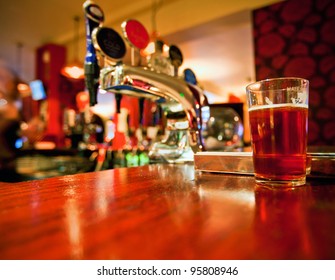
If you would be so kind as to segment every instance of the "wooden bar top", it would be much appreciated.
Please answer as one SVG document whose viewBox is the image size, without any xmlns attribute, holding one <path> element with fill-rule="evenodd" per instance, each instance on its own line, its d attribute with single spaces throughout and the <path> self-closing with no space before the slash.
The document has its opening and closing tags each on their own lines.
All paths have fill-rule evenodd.
<svg viewBox="0 0 335 280">
<path fill-rule="evenodd" d="M 17 183 L 0 183 L 0 259 L 196 259 L 335 259 L 335 180 L 308 180 L 308 185 L 291 190 L 274 190 L 256 186 L 252 176 L 240 176 L 223 174 L 195 173 L 193 165 L 150 165 L 136 168 L 124 168 L 44 179 Z"/>
</svg>

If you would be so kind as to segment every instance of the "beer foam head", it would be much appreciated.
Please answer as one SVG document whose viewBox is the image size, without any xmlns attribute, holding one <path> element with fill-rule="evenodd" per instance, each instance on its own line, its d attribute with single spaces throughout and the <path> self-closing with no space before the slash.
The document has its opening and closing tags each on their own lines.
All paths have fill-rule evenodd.
<svg viewBox="0 0 335 280">
<path fill-rule="evenodd" d="M 294 103 L 296 104 L 290 103 L 286 103 L 282 104 L 277 104 L 259 105 L 255 105 L 248 109 L 248 111 L 251 111 L 265 109 L 279 108 L 288 107 L 293 108 L 291 107 L 298 108 L 304 108 L 308 109 L 308 105 L 306 104 Z"/>
</svg>

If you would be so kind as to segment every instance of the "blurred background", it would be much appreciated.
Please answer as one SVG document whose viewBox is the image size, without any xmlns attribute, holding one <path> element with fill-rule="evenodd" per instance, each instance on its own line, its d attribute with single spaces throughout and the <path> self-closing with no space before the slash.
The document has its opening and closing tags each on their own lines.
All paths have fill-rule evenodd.
<svg viewBox="0 0 335 280">
<path fill-rule="evenodd" d="M 228 1 L 210 0 L 141 0 L 135 1 L 95 0 L 105 13 L 104 25 L 112 28 L 122 34 L 121 23 L 128 19 L 136 19 L 145 26 L 152 40 L 159 38 L 167 45 L 176 44 L 183 53 L 183 62 L 179 70 L 192 69 L 213 108 L 227 107 L 227 103 L 237 113 L 243 126 L 242 142 L 247 146 L 250 142 L 245 100 L 245 86 L 255 80 L 281 76 L 299 76 L 311 80 L 309 136 L 309 145 L 335 145 L 335 36 L 333 32 L 335 25 L 335 4 L 330 0 L 306 0 L 303 4 L 296 0 L 279 1 L 253 0 Z M 123 111 L 118 115 L 115 110 L 115 98 L 113 94 L 99 95 L 97 106 L 87 109 L 88 101 L 83 77 L 69 78 L 62 72 L 65 66 L 76 63 L 82 66 L 86 54 L 85 23 L 82 0 L 62 1 L 34 1 L 14 0 L 0 3 L 0 23 L 1 29 L 0 60 L 18 75 L 21 84 L 30 86 L 19 91 L 20 97 L 16 102 L 22 120 L 21 129 L 27 133 L 21 143 L 17 143 L 19 148 L 31 151 L 41 150 L 69 156 L 78 155 L 78 150 L 88 152 L 91 143 L 96 144 L 85 157 L 95 156 L 98 160 L 97 144 L 110 144 L 113 151 L 131 149 L 139 143 L 135 139 L 139 119 L 134 115 L 138 109 L 138 103 L 131 98 L 124 98 L 122 102 Z M 156 137 L 165 131 L 155 125 L 147 124 Z M 124 61 L 130 64 L 130 51 L 128 46 Z M 148 115 L 158 110 L 149 104 Z M 31 127 L 35 137 L 29 137 L 29 131 Z M 75 167 L 68 167 L 75 172 L 79 172 Z"/>
</svg>

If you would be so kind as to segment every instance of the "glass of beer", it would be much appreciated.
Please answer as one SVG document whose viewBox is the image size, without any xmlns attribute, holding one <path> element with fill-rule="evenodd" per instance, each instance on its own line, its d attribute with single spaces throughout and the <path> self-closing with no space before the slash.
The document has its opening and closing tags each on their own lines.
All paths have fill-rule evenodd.
<svg viewBox="0 0 335 280">
<path fill-rule="evenodd" d="M 246 87 L 249 116 L 255 178 L 257 183 L 262 185 L 288 187 L 294 187 L 306 184 L 306 169 L 307 161 L 306 157 L 307 145 L 308 107 L 309 84 L 308 80 L 292 77 L 287 78 L 277 78 L 264 80 L 253 83 Z"/>
</svg>

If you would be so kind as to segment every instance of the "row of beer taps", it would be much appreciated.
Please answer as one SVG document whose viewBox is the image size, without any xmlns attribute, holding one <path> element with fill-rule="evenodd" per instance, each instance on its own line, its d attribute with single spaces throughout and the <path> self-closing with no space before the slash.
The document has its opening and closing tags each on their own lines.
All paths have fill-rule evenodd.
<svg viewBox="0 0 335 280">
<path fill-rule="evenodd" d="M 203 139 L 209 115 L 209 109 L 207 99 L 203 91 L 197 84 L 194 73 L 189 69 L 185 69 L 183 77 L 179 76 L 178 69 L 183 59 L 182 54 L 177 46 L 171 45 L 169 49 L 170 58 L 167 64 L 165 58 L 156 52 L 147 65 L 143 66 L 135 61 L 140 49 L 144 49 L 149 42 L 149 36 L 144 26 L 136 20 L 130 18 L 122 23 L 123 37 L 111 28 L 104 26 L 104 12 L 98 5 L 91 0 L 87 0 L 83 5 L 86 21 L 86 42 L 85 75 L 86 87 L 89 93 L 91 106 L 96 105 L 98 90 L 115 94 L 118 112 L 120 108 L 120 101 L 123 95 L 129 95 L 139 98 L 139 102 L 143 102 L 144 97 L 150 99 L 160 105 L 166 117 L 168 134 L 167 138 L 153 145 L 149 154 L 153 157 L 161 157 L 168 162 L 187 161 L 193 161 L 193 153 L 206 150 Z M 122 61 L 126 52 L 125 40 L 129 44 L 132 53 L 131 66 Z M 162 41 L 156 41 L 156 50 L 162 50 Z"/>
</svg>

